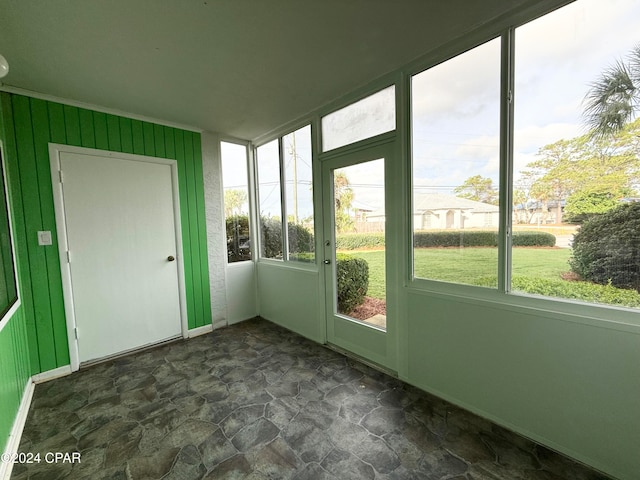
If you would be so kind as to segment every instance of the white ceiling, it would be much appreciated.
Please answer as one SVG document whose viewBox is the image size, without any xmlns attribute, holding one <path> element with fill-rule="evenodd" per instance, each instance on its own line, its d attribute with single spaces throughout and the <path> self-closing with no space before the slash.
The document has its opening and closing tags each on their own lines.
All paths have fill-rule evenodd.
<svg viewBox="0 0 640 480">
<path fill-rule="evenodd" d="M 251 139 L 305 114 L 413 60 L 420 55 L 532 0 L 108 0 L 0 0 L 0 53 L 9 61 L 10 73 L 2 80 L 5 85 L 243 138 Z"/>
</svg>

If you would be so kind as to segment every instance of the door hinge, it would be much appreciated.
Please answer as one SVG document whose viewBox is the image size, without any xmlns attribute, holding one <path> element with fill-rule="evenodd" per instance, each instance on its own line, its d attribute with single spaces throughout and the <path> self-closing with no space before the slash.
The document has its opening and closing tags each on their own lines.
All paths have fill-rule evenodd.
<svg viewBox="0 0 640 480">
<path fill-rule="evenodd" d="M 68 250 L 66 251 L 67 263 L 70 263 L 70 251 Z"/>
<path fill-rule="evenodd" d="M 78 328 L 76 327 L 74 327 L 74 335 L 76 340 L 78 340 L 79 337 L 78 332 Z"/>
<path fill-rule="evenodd" d="M 59 170 L 59 181 L 62 185 L 63 181 L 63 174 L 62 170 Z"/>
</svg>

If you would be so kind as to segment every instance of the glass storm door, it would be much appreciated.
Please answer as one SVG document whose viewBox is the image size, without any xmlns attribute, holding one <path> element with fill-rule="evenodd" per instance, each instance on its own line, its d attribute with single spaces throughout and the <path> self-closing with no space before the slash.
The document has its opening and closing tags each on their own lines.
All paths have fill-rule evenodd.
<svg viewBox="0 0 640 480">
<path fill-rule="evenodd" d="M 390 146 L 382 145 L 340 155 L 323 160 L 324 262 L 326 285 L 327 339 L 329 343 L 387 368 L 395 370 L 391 356 L 391 334 L 394 330 L 387 312 L 387 263 L 388 253 L 386 249 L 386 193 L 385 182 Z"/>
</svg>

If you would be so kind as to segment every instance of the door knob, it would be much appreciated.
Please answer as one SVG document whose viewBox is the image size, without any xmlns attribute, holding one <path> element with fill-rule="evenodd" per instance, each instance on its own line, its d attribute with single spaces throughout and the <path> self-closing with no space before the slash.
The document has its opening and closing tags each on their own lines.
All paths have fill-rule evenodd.
<svg viewBox="0 0 640 480">
<path fill-rule="evenodd" d="M 167 257 L 167 259 L 169 262 L 173 262 L 175 259 L 175 257 L 170 255 L 170 256 Z"/>
<path fill-rule="evenodd" d="M 332 262 L 328 259 L 327 259 L 323 261 L 324 264 L 328 265 Z"/>
</svg>

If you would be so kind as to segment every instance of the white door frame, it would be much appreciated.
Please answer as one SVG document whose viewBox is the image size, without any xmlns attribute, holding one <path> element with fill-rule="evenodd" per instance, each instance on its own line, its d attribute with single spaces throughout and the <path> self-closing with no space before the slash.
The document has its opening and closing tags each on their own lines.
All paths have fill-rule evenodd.
<svg viewBox="0 0 640 480">
<path fill-rule="evenodd" d="M 111 158 L 123 160 L 169 165 L 171 169 L 176 248 L 176 257 L 178 273 L 178 292 L 180 304 L 181 330 L 183 338 L 188 338 L 188 328 L 186 306 L 186 293 L 184 279 L 184 266 L 180 211 L 177 160 L 167 159 L 94 149 L 59 144 L 49 143 L 49 152 L 59 253 L 66 320 L 68 342 L 72 371 L 77 371 L 80 367 L 78 340 L 75 333 L 77 325 L 74 310 L 73 292 L 70 265 L 67 258 L 68 244 L 63 192 L 63 185 L 60 169 L 60 153 L 70 153 Z"/>
</svg>

